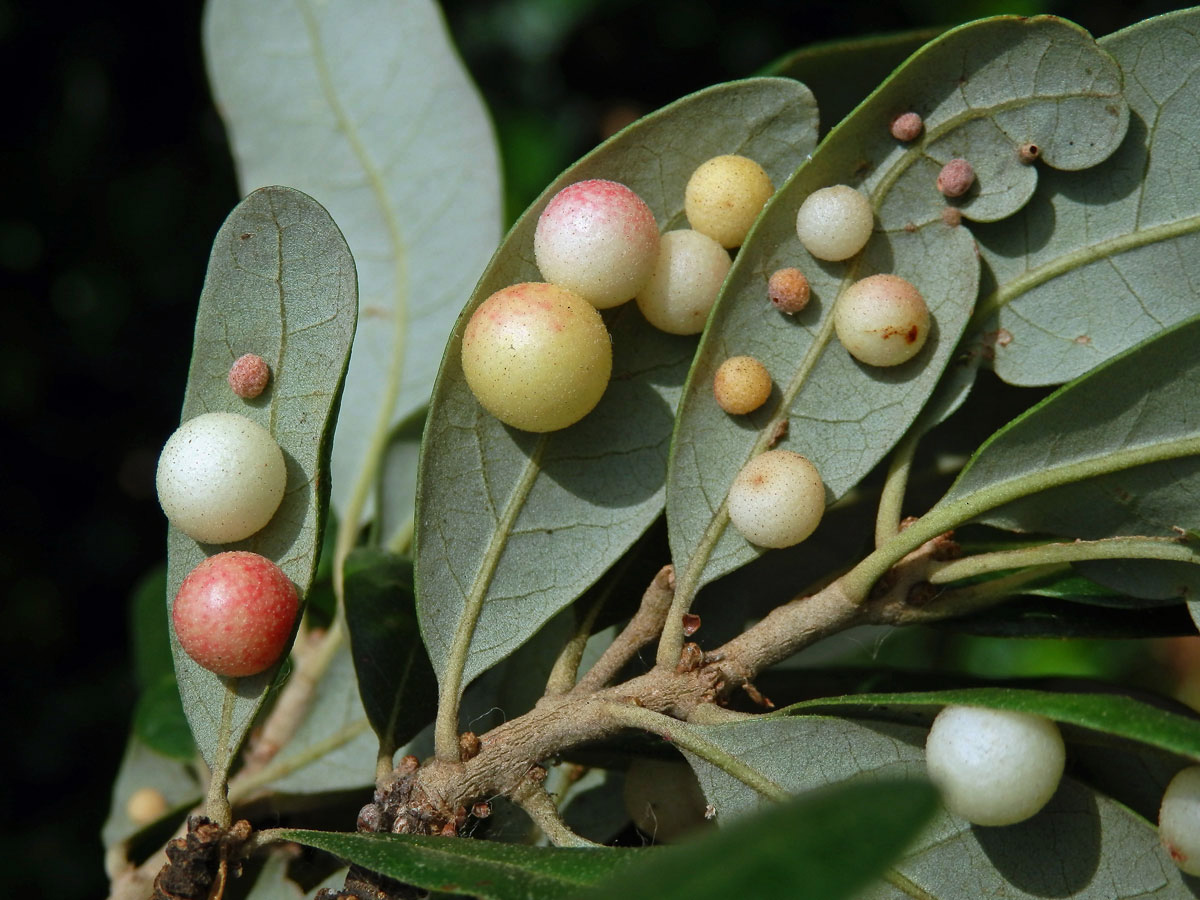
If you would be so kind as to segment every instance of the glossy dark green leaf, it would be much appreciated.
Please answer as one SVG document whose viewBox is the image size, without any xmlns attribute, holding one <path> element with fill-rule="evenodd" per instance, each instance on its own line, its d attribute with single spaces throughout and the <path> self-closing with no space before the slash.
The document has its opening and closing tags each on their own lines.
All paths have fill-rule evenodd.
<svg viewBox="0 0 1200 900">
<path fill-rule="evenodd" d="M 415 608 L 411 561 L 385 551 L 360 547 L 350 554 L 345 565 L 345 609 L 359 689 L 367 715 L 381 743 L 381 751 L 390 753 L 408 741 L 434 717 L 437 700 L 436 680 L 420 637 Z"/>
<path fill-rule="evenodd" d="M 1113 736 L 1125 738 L 1167 751 L 1200 760 L 1200 717 L 1189 716 L 1144 703 L 1125 695 L 1102 693 L 1079 694 L 1000 688 L 970 688 L 958 690 L 892 694 L 863 694 L 805 702 L 791 706 L 774 715 L 793 715 L 807 711 L 826 712 L 854 707 L 879 707 L 910 708 L 943 706 L 948 704 L 977 706 L 1031 713 Z"/>
<path fill-rule="evenodd" d="M 578 889 L 591 885 L 653 850 L 579 849 L 529 847 L 514 844 L 468 839 L 363 833 L 335 833 L 286 829 L 279 833 L 280 838 L 331 852 L 347 861 L 422 888 L 494 900 L 550 900 L 572 896 Z"/>
<path fill-rule="evenodd" d="M 236 207 L 217 233 L 199 305 L 191 364 L 181 420 L 214 411 L 238 412 L 266 427 L 281 446 L 287 466 L 287 487 L 281 505 L 268 526 L 249 538 L 231 545 L 202 545 L 172 527 L 168 534 L 168 607 L 186 573 L 209 555 L 227 549 L 248 549 L 274 560 L 305 595 L 315 573 L 329 485 L 326 467 L 335 410 L 355 328 L 357 308 L 354 261 L 337 226 L 322 207 L 306 195 L 286 187 L 270 187 L 254 192 Z M 275 675 L 274 669 L 257 676 L 226 681 L 199 667 L 179 647 L 172 632 L 172 645 L 181 695 L 197 743 L 210 767 L 224 771 L 242 741 Z M 265 394 L 249 403 L 233 395 L 225 379 L 232 362 L 247 351 L 256 353 L 271 365 L 272 379 Z"/>
<path fill-rule="evenodd" d="M 907 57 L 944 30 L 936 27 L 886 34 L 874 35 L 805 46 L 775 61 L 764 70 L 762 74 L 794 78 L 803 83 L 814 93 L 820 113 L 823 133 L 835 126 L 899 66 Z M 905 106 L 896 110 L 895 114 L 909 111 Z"/>
<path fill-rule="evenodd" d="M 788 79 L 754 79 L 714 87 L 682 99 L 626 128 L 561 175 L 515 225 L 484 274 L 447 349 L 433 397 L 422 450 L 416 544 L 418 603 L 422 630 L 443 690 L 457 697 L 464 684 L 508 654 L 600 576 L 653 521 L 662 507 L 666 455 L 675 403 L 695 345 L 694 339 L 663 334 L 649 327 L 632 303 L 615 309 L 606 318 L 614 343 L 614 372 L 608 391 L 597 408 L 576 425 L 544 436 L 509 430 L 481 409 L 464 381 L 460 361 L 460 325 L 489 294 L 512 283 L 541 280 L 532 255 L 532 238 L 538 215 L 558 189 L 585 178 L 606 178 L 623 182 L 643 196 L 663 229 L 682 227 L 684 185 L 696 165 L 717 154 L 740 153 L 756 158 L 778 183 L 791 171 L 815 141 L 815 113 L 808 90 Z"/>
<path fill-rule="evenodd" d="M 730 483 L 749 459 L 773 445 L 781 424 L 789 427 L 779 446 L 803 454 L 818 467 L 830 499 L 841 497 L 867 473 L 908 429 L 942 376 L 973 308 L 979 281 L 978 253 L 968 228 L 943 222 L 946 200 L 934 186 L 940 165 L 955 156 L 969 156 L 978 174 L 978 187 L 956 206 L 967 219 L 992 221 L 1012 214 L 1027 201 L 1037 183 L 1036 171 L 1017 162 L 1017 146 L 1031 139 L 1043 147 L 1043 159 L 1073 170 L 1097 164 L 1115 150 L 1127 125 L 1118 69 L 1082 30 L 1060 20 L 1001 18 L 964 25 L 927 44 L 837 128 L 771 201 L 738 256 L 706 330 L 681 401 L 669 470 L 667 507 L 672 550 L 684 603 L 705 583 L 748 562 L 761 552 L 728 526 L 725 500 Z M 887 369 L 858 364 L 834 338 L 832 310 L 839 293 L 853 281 L 878 272 L 897 273 L 917 286 L 929 306 L 935 325 L 924 349 L 908 363 Z M 800 244 L 795 227 L 797 209 L 813 190 L 843 182 L 861 188 L 873 201 L 878 227 L 863 252 L 844 263 L 817 262 Z M 745 417 L 729 417 L 714 402 L 710 385 L 716 369 L 727 357 L 740 354 L 756 355 L 769 371 L 777 390 L 761 409 Z M 793 317 L 781 316 L 764 298 L 769 274 L 784 266 L 798 266 L 808 277 L 813 293 L 808 308 Z M 922 138 L 902 146 L 890 136 L 889 123 L 899 107 L 921 112 L 927 125 Z"/>
<path fill-rule="evenodd" d="M 893 781 L 841 786 L 807 793 L 789 802 L 764 808 L 759 814 L 713 834 L 666 850 L 578 897 L 620 897 L 629 900 L 724 900 L 737 896 L 768 900 L 847 900 L 879 877 L 916 837 L 936 811 L 936 792 L 926 783 L 915 781 Z M 869 826 L 869 839 L 863 839 L 866 822 Z"/>
<path fill-rule="evenodd" d="M 346 383 L 331 465 L 334 507 L 345 517 L 360 493 L 370 512 L 373 457 L 393 426 L 427 402 L 444 343 L 458 311 L 501 235 L 501 193 L 498 155 L 488 115 L 450 39 L 437 5 L 429 0 L 408 0 L 402 3 L 215 0 L 205 5 L 204 38 L 207 66 L 217 104 L 229 132 L 240 183 L 246 192 L 265 184 L 290 184 L 321 201 L 340 225 L 359 265 L 361 325 Z"/>
<path fill-rule="evenodd" d="M 1193 895 L 1185 879 L 1160 845 L 1155 829 L 1139 816 L 1106 797 L 1066 777 L 1048 805 L 1032 819 L 1004 828 L 976 827 L 942 810 L 886 876 L 888 882 L 862 895 L 868 897 L 931 897 L 937 900 L 972 900 L 990 896 L 1012 898 L 1070 897 L 1091 900 L 1189 900 Z M 773 717 L 699 729 L 705 737 L 794 793 L 846 781 L 923 776 L 924 728 L 881 722 L 861 722 L 812 716 Z M 719 820 L 750 814 L 762 801 L 751 789 L 708 763 L 692 760 L 710 802 L 716 806 Z"/>
<path fill-rule="evenodd" d="M 1065 382 L 1163 328 L 1200 311 L 1194 286 L 1200 277 L 1200 182 L 1192 176 L 1198 132 L 1195 111 L 1200 103 L 1200 10 L 1190 9 L 1150 19 L 1099 41 L 1124 69 L 1124 94 L 1131 108 L 1130 130 L 1118 152 L 1092 173 L 1044 171 L 1036 196 L 1013 222 L 976 230 L 990 274 L 988 291 L 981 299 L 976 321 L 985 334 L 996 372 L 1008 382 L 1025 385 Z"/>
<path fill-rule="evenodd" d="M 950 620 L 939 625 L 957 632 L 974 635 L 996 637 L 1095 638 L 1118 640 L 1192 635 L 1196 626 L 1181 605 L 1142 607 L 1135 602 L 1124 606 L 1115 605 L 1121 598 L 1104 598 L 1105 602 L 1097 604 L 1094 597 L 1070 597 L 1058 599 L 1032 597 L 1025 600 L 1006 600 L 1002 606 L 962 619 Z"/>
</svg>

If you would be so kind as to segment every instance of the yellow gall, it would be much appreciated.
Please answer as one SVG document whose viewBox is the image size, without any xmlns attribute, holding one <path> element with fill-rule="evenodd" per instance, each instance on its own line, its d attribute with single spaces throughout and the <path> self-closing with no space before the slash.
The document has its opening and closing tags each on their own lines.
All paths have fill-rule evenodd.
<svg viewBox="0 0 1200 900">
<path fill-rule="evenodd" d="M 761 407 L 770 395 L 772 384 L 770 374 L 761 362 L 751 356 L 735 356 L 724 361 L 715 374 L 713 385 L 714 396 L 719 406 L 726 412 L 733 415 L 747 414 Z"/>
</svg>

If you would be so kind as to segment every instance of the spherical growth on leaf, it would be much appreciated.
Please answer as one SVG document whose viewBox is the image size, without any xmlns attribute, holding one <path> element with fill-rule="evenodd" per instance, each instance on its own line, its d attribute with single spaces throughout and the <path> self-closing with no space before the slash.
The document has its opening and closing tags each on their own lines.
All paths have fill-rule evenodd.
<svg viewBox="0 0 1200 900">
<path fill-rule="evenodd" d="M 880 274 L 867 277 L 850 286 L 838 299 L 834 311 L 834 324 L 839 341 L 859 361 L 872 366 L 894 366 L 908 361 L 921 350 L 929 334 L 931 321 L 927 305 L 918 290 L 907 280 L 895 275 Z"/>
<path fill-rule="evenodd" d="M 1180 771 L 1173 777 L 1164 794 L 1159 815 L 1159 826 L 1160 840 L 1178 867 L 1189 875 L 1200 876 L 1200 766 L 1191 766 Z"/>
<path fill-rule="evenodd" d="M 703 330 L 708 315 L 731 265 L 729 254 L 717 241 L 697 231 L 684 229 L 662 234 L 657 260 L 651 277 L 637 294 L 636 301 L 639 308 L 651 325 L 665 332 L 682 335 L 695 334 Z"/>
<path fill-rule="evenodd" d="M 246 538 L 263 528 L 271 519 L 283 498 L 286 481 L 286 466 L 280 446 L 266 429 L 245 417 L 234 413 L 212 412 L 195 417 L 182 424 L 167 441 L 159 458 L 156 481 L 159 502 L 172 525 L 201 543 L 228 543 Z"/>
<path fill-rule="evenodd" d="M 865 245 L 873 230 L 874 218 L 870 200 L 861 192 L 845 184 L 817 189 L 804 200 L 797 214 L 797 235 L 807 251 L 815 258 L 828 261 L 841 261 L 857 254 Z"/>
<path fill-rule="evenodd" d="M 471 391 L 487 411 L 506 424 L 526 431 L 547 432 L 567 427 L 582 418 L 596 406 L 608 385 L 612 363 L 611 339 L 597 309 L 572 292 L 552 283 L 520 283 L 494 293 L 475 310 L 464 331 L 461 355 L 464 374 Z"/>
<path fill-rule="evenodd" d="M 890 133 L 897 140 L 904 142 L 910 142 L 918 138 L 923 129 L 923 121 L 920 115 L 911 111 L 902 114 L 893 119 L 890 126 Z"/>
<path fill-rule="evenodd" d="M 1021 712 L 949 705 L 936 716 L 926 742 L 926 760 L 929 777 L 940 790 L 946 809 L 974 824 L 996 826 L 1013 824 L 1034 816 L 1053 797 L 1063 773 L 1066 751 L 1056 723 L 1046 718 Z"/>
<path fill-rule="evenodd" d="M 164 816 L 169 810 L 168 802 L 161 791 L 153 787 L 145 786 L 134 791 L 127 799 L 125 809 L 126 814 L 133 823 L 140 826 L 156 821 Z"/>
<path fill-rule="evenodd" d="M 672 843 L 689 832 L 706 825 L 705 813 L 707 802 L 695 774 L 687 763 L 638 757 L 630 766 L 625 777 L 623 792 L 625 808 L 638 829 L 657 843 Z"/>
<path fill-rule="evenodd" d="M 266 387 L 270 377 L 270 369 L 267 363 L 259 355 L 247 353 L 238 358 L 231 367 L 227 378 L 230 388 L 237 397 L 244 399 L 252 399 L 260 396 Z"/>
<path fill-rule="evenodd" d="M 772 304 L 783 313 L 790 315 L 803 310 L 808 304 L 811 294 L 811 289 L 807 278 L 798 268 L 788 267 L 776 271 L 769 277 L 767 289 L 768 296 Z"/>
<path fill-rule="evenodd" d="M 804 456 L 788 450 L 770 450 L 751 459 L 736 477 L 729 491 L 727 505 L 731 522 L 740 534 L 752 543 L 763 547 L 780 548 L 791 546 L 804 540 L 817 528 L 825 509 L 825 489 L 816 467 Z"/>
<path fill-rule="evenodd" d="M 693 172 L 685 188 L 685 214 L 692 228 L 711 237 L 726 248 L 740 247 L 766 202 L 774 194 L 774 187 L 767 172 L 754 160 L 739 155 L 723 155 L 707 160 Z"/>
<path fill-rule="evenodd" d="M 197 565 L 182 582 L 172 607 L 172 619 L 176 635 L 183 650 L 201 667 L 222 677 L 242 677 L 260 673 L 271 667 L 287 649 L 299 609 L 297 588 L 274 562 L 258 554 L 246 551 L 228 551 L 209 558 Z"/>
<path fill-rule="evenodd" d="M 659 247 L 659 232 L 654 216 L 645 202 L 631 189 L 617 182 L 595 179 L 575 183 L 564 188 L 553 197 L 540 216 L 535 229 L 534 250 L 537 265 L 544 279 L 574 292 L 599 309 L 609 308 L 630 300 L 646 282 L 654 269 Z"/>
<path fill-rule="evenodd" d="M 975 181 L 975 174 L 972 166 L 967 160 L 960 158 L 955 158 L 946 163 L 942 168 L 937 178 L 937 188 L 945 196 L 949 198 L 956 198 L 962 196 L 971 188 Z"/>
<path fill-rule="evenodd" d="M 756 358 L 749 356 L 736 356 L 727 359 L 719 366 L 714 376 L 713 391 L 717 403 L 725 412 L 735 415 L 747 414 L 761 407 L 769 396 L 772 385 L 771 377 L 765 366 Z"/>
</svg>

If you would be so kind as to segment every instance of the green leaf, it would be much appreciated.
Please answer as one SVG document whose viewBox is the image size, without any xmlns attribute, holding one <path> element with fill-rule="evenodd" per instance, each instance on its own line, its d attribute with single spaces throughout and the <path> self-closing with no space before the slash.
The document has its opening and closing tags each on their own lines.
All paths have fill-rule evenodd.
<svg viewBox="0 0 1200 900">
<path fill-rule="evenodd" d="M 975 513 L 974 519 L 1007 529 L 1049 532 L 1085 540 L 1121 535 L 1178 536 L 1175 527 L 1194 528 L 1200 521 L 1200 366 L 1194 348 L 1200 337 L 1200 317 L 1170 328 L 1066 386 L 993 435 L 974 456 L 930 516 L 937 519 Z M 1112 565 L 1087 564 L 1083 574 L 1136 596 L 1161 597 L 1193 596 L 1200 585 L 1200 566 L 1144 560 L 1137 568 L 1139 578 L 1101 577 L 1115 571 Z M 1145 578 L 1147 573 L 1167 573 L 1166 584 Z M 937 528 L 936 521 L 921 530 Z"/>
<path fill-rule="evenodd" d="M 887 708 L 911 709 L 921 707 L 935 707 L 949 704 L 987 707 L 1035 714 L 1109 735 L 1125 738 L 1200 761 L 1200 718 L 1186 716 L 1118 694 L 1096 693 L 1081 694 L 985 687 L 980 688 L 912 693 L 862 694 L 808 701 L 796 704 L 772 714 L 777 717 L 811 711 L 844 711 L 848 708 L 872 707 L 872 714 L 877 716 Z"/>
<path fill-rule="evenodd" d="M 820 472 L 830 499 L 839 498 L 855 485 L 905 433 L 938 383 L 970 315 L 978 288 L 979 262 L 970 231 L 942 222 L 946 201 L 934 186 L 940 164 L 957 155 L 971 158 L 981 186 L 957 206 L 967 219 L 994 220 L 1011 214 L 1030 198 L 1037 172 L 1017 162 L 1017 146 L 1032 139 L 1042 145 L 1044 158 L 1058 166 L 1080 168 L 1100 162 L 1117 147 L 1126 127 L 1118 69 L 1082 30 L 1060 20 L 1003 18 L 982 21 L 953 30 L 920 50 L 830 135 L 769 204 L 741 251 L 709 322 L 681 401 L 668 476 L 667 514 L 682 604 L 701 586 L 762 553 L 729 527 L 725 501 L 729 485 L 748 460 L 771 446 L 781 424 L 790 429 L 779 445 L 807 456 Z M 834 340 L 832 311 L 838 294 L 853 281 L 878 272 L 891 272 L 911 280 L 925 297 L 936 325 L 924 349 L 910 362 L 886 370 L 859 364 Z M 811 191 L 839 182 L 859 186 L 873 199 L 878 227 L 863 252 L 845 263 L 817 262 L 801 245 L 795 231 L 796 211 Z M 770 372 L 777 390 L 760 411 L 734 419 L 713 401 L 710 382 L 723 359 L 743 352 L 758 357 Z M 766 279 L 782 266 L 798 266 L 808 275 L 813 295 L 808 308 L 794 317 L 781 316 L 765 300 Z M 911 145 L 901 146 L 889 135 L 888 124 L 898 108 L 912 108 L 925 115 L 926 133 Z"/>
<path fill-rule="evenodd" d="M 807 793 L 790 802 L 765 808 L 760 814 L 698 840 L 667 849 L 603 883 L 580 897 L 620 897 L 626 900 L 724 900 L 735 895 L 765 900 L 836 900 L 857 896 L 860 890 L 878 878 L 914 839 L 936 810 L 936 793 L 927 783 L 898 781 L 843 786 Z M 864 824 L 869 822 L 869 839 L 863 840 Z"/>
<path fill-rule="evenodd" d="M 333 502 L 345 518 L 359 501 L 369 504 L 372 473 L 391 427 L 426 403 L 445 341 L 458 311 L 501 234 L 499 165 L 492 131 L 482 103 L 450 41 L 437 6 L 428 0 L 398 3 L 210 0 L 203 25 L 207 65 L 217 104 L 226 122 L 243 191 L 265 184 L 290 184 L 318 198 L 341 226 L 360 266 L 361 324 L 346 385 L 332 461 Z"/>
<path fill-rule="evenodd" d="M 1136 604 L 1118 606 L 1113 598 L 1102 598 L 1102 603 L 1093 597 L 1067 597 L 1063 599 L 1006 600 L 1003 606 L 981 612 L 965 618 L 949 620 L 939 625 L 957 632 L 978 636 L 1007 637 L 1098 638 L 1116 640 L 1192 635 L 1196 626 L 1180 605 L 1143 607 Z M 1036 591 L 1022 591 L 1022 594 L 1036 594 Z"/>
<path fill-rule="evenodd" d="M 131 599 L 131 614 L 130 629 L 134 671 L 138 686 L 143 689 L 158 682 L 165 676 L 174 677 L 174 667 L 170 647 L 167 617 L 164 613 L 162 602 L 166 589 L 166 564 L 160 564 L 142 578 L 135 587 Z"/>
<path fill-rule="evenodd" d="M 543 436 L 508 429 L 482 410 L 465 383 L 460 365 L 460 326 L 449 344 L 433 397 L 422 452 L 416 544 L 418 604 L 422 629 L 443 693 L 457 698 L 464 684 L 508 654 L 597 579 L 653 521 L 661 509 L 666 455 L 676 399 L 695 345 L 694 339 L 664 334 L 649 327 L 631 302 L 606 315 L 614 346 L 614 372 L 608 391 L 598 407 L 577 425 Z M 741 153 L 755 158 L 779 181 L 814 143 L 815 125 L 811 97 L 804 87 L 786 79 L 754 79 L 714 87 L 685 98 L 629 126 L 559 176 L 516 224 L 490 264 L 461 317 L 460 323 L 492 292 L 516 282 L 540 280 L 531 251 L 537 216 L 556 192 L 568 184 L 588 178 L 608 178 L 628 185 L 643 197 L 664 229 L 681 227 L 684 185 L 696 165 L 717 154 Z"/>
<path fill-rule="evenodd" d="M 988 896 L 1012 898 L 1070 897 L 1091 900 L 1123 900 L 1137 898 L 1184 900 L 1193 896 L 1186 881 L 1161 846 L 1154 827 L 1119 804 L 1068 778 L 1042 812 L 1027 821 L 1003 828 L 976 827 L 941 810 L 888 876 L 889 886 L 867 894 L 872 897 L 978 898 Z M 696 728 L 704 737 L 738 757 L 790 791 L 799 792 L 852 779 L 876 782 L 883 779 L 924 776 L 923 748 L 927 729 L 882 722 L 858 722 L 814 716 L 766 717 L 728 725 Z M 718 810 L 718 821 L 751 812 L 760 804 L 756 794 L 745 785 L 704 762 L 692 760 L 708 799 Z"/>
<path fill-rule="evenodd" d="M 188 720 L 183 708 L 177 680 L 173 672 L 160 677 L 159 682 L 144 686 L 134 708 L 133 725 L 134 734 L 152 749 L 169 757 L 186 761 L 192 760 L 196 752 L 196 744 L 191 732 Z M 164 636 L 164 647 L 169 649 L 170 645 Z M 156 601 L 161 609 L 161 593 Z"/>
<path fill-rule="evenodd" d="M 435 716 L 437 697 L 436 680 L 420 637 L 414 603 L 411 561 L 381 550 L 360 548 L 350 553 L 345 566 L 345 608 L 359 690 L 368 718 L 381 743 L 381 752 L 390 753 L 408 741 Z"/>
<path fill-rule="evenodd" d="M 1200 103 L 1200 10 L 1192 9 L 1153 18 L 1099 41 L 1124 69 L 1125 96 L 1132 112 L 1129 133 L 1117 153 L 1093 173 L 1043 171 L 1037 194 L 1014 222 L 976 231 L 990 275 L 988 291 L 981 300 L 976 322 L 985 335 L 996 372 L 1008 382 L 1025 385 L 1065 382 L 1163 328 L 1198 312 L 1194 285 L 1200 278 L 1200 182 L 1188 174 L 1194 169 L 1195 145 L 1200 136 L 1194 112 Z"/>
<path fill-rule="evenodd" d="M 821 116 L 823 134 L 843 119 L 911 54 L 945 29 L 935 27 L 807 45 L 773 62 L 761 74 L 793 78 L 805 84 L 814 94 Z M 905 107 L 894 110 L 893 116 L 909 110 Z"/>
<path fill-rule="evenodd" d="M 326 470 L 334 414 L 355 328 L 357 301 L 354 261 L 342 236 L 327 212 L 309 197 L 288 187 L 270 187 L 254 192 L 235 208 L 217 233 L 200 301 L 182 421 L 213 411 L 238 412 L 267 428 L 282 448 L 287 466 L 287 490 L 271 523 L 250 538 L 231 545 L 202 545 L 171 527 L 168 530 L 168 607 L 184 577 L 209 554 L 226 549 L 249 549 L 275 561 L 305 596 L 316 569 L 329 482 Z M 225 771 L 252 722 L 275 675 L 275 669 L 248 678 L 225 680 L 201 668 L 179 647 L 172 630 L 172 650 L 185 711 L 202 754 L 213 770 Z M 225 379 L 232 362 L 245 352 L 255 352 L 270 364 L 273 377 L 265 395 L 253 401 L 242 401 L 231 392 Z"/>
<path fill-rule="evenodd" d="M 365 833 L 354 834 L 283 829 L 275 833 L 282 839 L 329 851 L 349 862 L 427 890 L 437 890 L 493 900 L 516 900 L 565 898 L 622 868 L 643 854 L 658 854 L 652 850 L 641 850 L 541 848 L 470 839 Z"/>
</svg>

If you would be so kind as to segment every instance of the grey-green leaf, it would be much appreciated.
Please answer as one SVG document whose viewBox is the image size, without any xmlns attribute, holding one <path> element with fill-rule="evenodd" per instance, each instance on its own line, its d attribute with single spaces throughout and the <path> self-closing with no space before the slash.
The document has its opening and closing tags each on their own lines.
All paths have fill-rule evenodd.
<svg viewBox="0 0 1200 900">
<path fill-rule="evenodd" d="M 344 515 L 358 493 L 370 504 L 368 467 L 392 426 L 427 402 L 445 338 L 501 233 L 499 162 L 491 127 L 482 103 L 448 37 L 439 9 L 431 0 L 314 2 L 309 0 L 209 0 L 204 25 L 206 58 L 214 93 L 229 132 L 241 185 L 247 191 L 263 184 L 291 184 L 321 200 L 340 224 L 360 266 L 361 324 L 343 402 L 332 461 L 334 506 Z"/>
<path fill-rule="evenodd" d="M 708 324 L 682 400 L 672 447 L 667 506 L 672 551 L 684 603 L 704 584 L 748 562 L 761 552 L 729 527 L 725 501 L 729 485 L 748 459 L 775 444 L 808 457 L 819 469 L 830 501 L 841 497 L 867 473 L 908 429 L 939 381 L 972 312 L 979 285 L 979 256 L 969 230 L 942 220 L 947 202 L 935 186 L 940 165 L 955 156 L 967 156 L 978 172 L 978 186 L 955 204 L 957 215 L 988 221 L 1011 215 L 1027 201 L 1036 184 L 1037 172 L 1017 161 L 1017 147 L 1034 140 L 1052 164 L 1076 169 L 1098 163 L 1114 151 L 1125 131 L 1128 111 L 1120 97 L 1120 71 L 1083 31 L 1057 18 L 986 20 L 958 28 L 927 44 L 836 128 L 772 200 L 741 250 Z M 832 311 L 839 293 L 852 282 L 875 273 L 894 273 L 912 282 L 925 297 L 935 324 L 926 346 L 909 363 L 886 369 L 858 364 L 834 339 Z M 834 184 L 852 184 L 871 196 L 878 226 L 863 252 L 844 263 L 818 262 L 800 245 L 795 226 L 797 210 L 812 191 Z M 729 417 L 713 402 L 711 378 L 724 358 L 744 353 L 761 359 L 777 387 L 765 406 L 746 417 Z M 807 308 L 789 319 L 766 303 L 766 283 L 772 272 L 784 266 L 797 266 L 808 276 L 813 296 Z M 898 111 L 914 110 L 924 115 L 925 132 L 906 146 L 891 137 L 888 124 Z M 945 403 L 950 410 L 966 395 L 968 376 Z"/>
<path fill-rule="evenodd" d="M 348 556 L 345 567 L 345 613 L 351 641 L 359 691 L 372 727 L 380 739 L 381 751 L 390 754 L 408 741 L 434 717 L 437 695 L 436 680 L 420 637 L 415 611 L 411 560 L 373 548 L 358 548 Z"/>
<path fill-rule="evenodd" d="M 676 399 L 695 346 L 694 339 L 663 334 L 649 327 L 632 303 L 606 315 L 614 346 L 614 376 L 601 404 L 577 425 L 544 436 L 510 430 L 481 409 L 464 381 L 460 360 L 460 326 L 449 344 L 432 402 L 422 451 L 417 532 L 417 589 L 422 631 L 443 690 L 457 696 L 468 681 L 511 652 L 594 581 L 645 530 L 661 510 L 667 450 Z M 740 153 L 756 158 L 774 179 L 782 180 L 815 141 L 815 112 L 807 89 L 788 79 L 753 79 L 714 87 L 682 99 L 622 131 L 557 178 L 514 227 L 483 276 L 459 323 L 493 292 L 516 282 L 541 280 L 533 260 L 532 239 L 538 215 L 558 189 L 582 179 L 605 178 L 625 183 L 645 199 L 663 229 L 682 227 L 684 185 L 696 165 L 717 154 Z"/>
<path fill-rule="evenodd" d="M 996 372 L 1008 382 L 1024 385 L 1052 384 L 1069 380 L 1165 326 L 1200 312 L 1195 286 L 1200 279 L 1200 180 L 1194 177 L 1196 144 L 1200 137 L 1195 111 L 1200 104 L 1200 11 L 1190 9 L 1150 19 L 1099 41 L 1124 69 L 1124 93 L 1132 111 L 1129 133 L 1117 153 L 1093 173 L 1044 171 L 1037 194 L 1015 221 L 976 231 L 990 274 L 990 290 L 981 301 L 976 321 L 985 334 Z"/>
<path fill-rule="evenodd" d="M 368 789 L 373 781 L 379 746 L 363 707 L 350 649 L 344 639 L 315 687 L 303 720 L 286 744 L 265 767 L 252 774 L 253 786 L 269 785 L 272 791 L 284 794 L 302 795 L 353 789 Z M 231 785 L 231 796 L 235 799 L 245 795 L 248 788 L 235 777 Z"/>
<path fill-rule="evenodd" d="M 287 487 L 281 505 L 269 525 L 254 535 L 233 545 L 202 545 L 172 527 L 168 532 L 168 607 L 187 572 L 209 555 L 227 549 L 251 550 L 274 560 L 305 595 L 312 581 L 316 566 L 329 487 L 327 464 L 335 412 L 356 323 L 357 297 L 354 261 L 342 235 L 328 213 L 310 197 L 291 188 L 271 187 L 254 192 L 234 209 L 216 236 L 200 301 L 182 421 L 212 411 L 238 412 L 267 428 L 282 448 L 287 466 Z M 172 646 L 181 695 L 196 742 L 209 765 L 222 771 L 229 763 L 250 726 L 275 675 L 275 668 L 257 676 L 227 681 L 201 668 L 180 649 L 172 631 Z M 239 400 L 225 381 L 232 361 L 250 351 L 267 360 L 273 374 L 266 392 L 254 401 Z"/>
<path fill-rule="evenodd" d="M 339 833 L 284 829 L 277 832 L 280 838 L 334 853 L 343 859 L 417 887 L 494 900 L 550 900 L 567 897 L 632 862 L 638 856 L 651 851 L 545 848 L 470 839 L 364 833 Z"/>
<path fill-rule="evenodd" d="M 1189 900 L 1193 895 L 1185 879 L 1162 848 L 1153 827 L 1121 805 L 1070 779 L 1065 779 L 1044 811 L 1025 822 L 1003 828 L 974 827 L 942 810 L 894 870 L 890 888 L 869 896 L 918 896 L 949 900 L 976 900 L 980 897 L 1035 898 L 1066 896 L 1091 900 L 1125 900 L 1129 898 Z M 790 718 L 767 718 L 697 729 L 708 739 L 794 793 L 849 780 L 873 781 L 898 777 L 922 777 L 925 729 L 905 725 L 802 716 Z M 692 759 L 709 801 L 717 807 L 718 820 L 748 814 L 761 802 L 752 790 L 708 763 Z"/>
<path fill-rule="evenodd" d="M 1008 529 L 1044 531 L 1088 540 L 1126 534 L 1180 536 L 1175 527 L 1195 528 L 1200 522 L 1200 359 L 1194 351 L 1200 336 L 1199 316 L 1168 329 L 1063 388 L 992 436 L 978 451 L 931 515 L 928 528 L 969 517 Z M 1200 566 L 1143 562 L 1138 571 L 1170 573 L 1164 584 L 1125 577 L 1116 586 L 1137 596 L 1173 596 L 1188 595 L 1200 582 Z M 1106 584 L 1113 580 L 1100 576 L 1111 569 L 1088 563 L 1086 574 Z"/>
<path fill-rule="evenodd" d="M 101 839 L 106 849 L 112 849 L 141 830 L 147 823 L 133 820 L 129 815 L 128 803 L 134 793 L 145 788 L 153 789 L 161 794 L 167 809 L 176 810 L 182 819 L 184 809 L 200 800 L 204 788 L 194 766 L 156 752 L 135 736 L 131 734 L 113 786 L 109 812 L 101 830 Z"/>
</svg>

